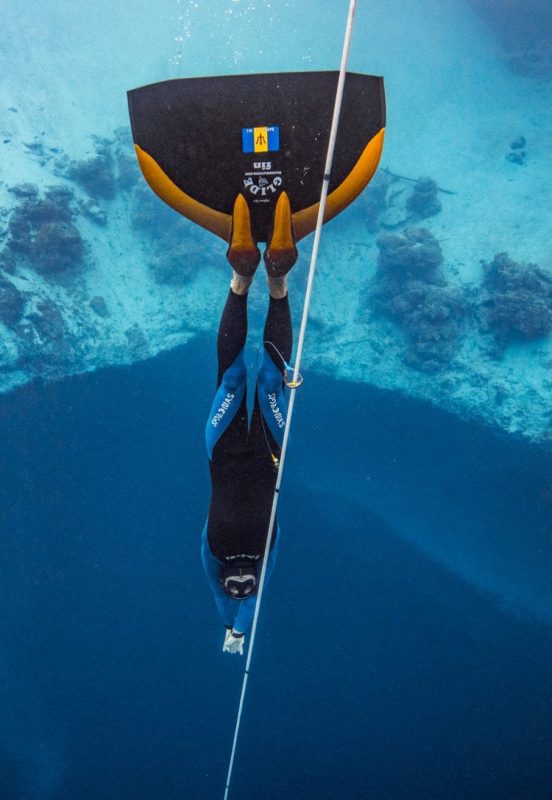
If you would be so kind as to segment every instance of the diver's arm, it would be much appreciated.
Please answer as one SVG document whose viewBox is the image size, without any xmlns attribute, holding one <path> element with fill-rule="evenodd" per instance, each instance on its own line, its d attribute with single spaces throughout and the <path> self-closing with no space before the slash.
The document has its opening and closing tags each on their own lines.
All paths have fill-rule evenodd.
<svg viewBox="0 0 552 800">
<path fill-rule="evenodd" d="M 204 570 L 214 595 L 216 605 L 223 622 L 227 628 L 231 628 L 234 621 L 234 612 L 233 601 L 229 598 L 221 587 L 219 578 L 221 563 L 213 555 L 210 548 L 207 537 L 207 528 L 208 522 L 206 522 L 202 535 L 202 546 L 201 551 Z"/>
<path fill-rule="evenodd" d="M 233 627 L 234 634 L 243 634 L 249 631 L 255 611 L 257 597 L 256 595 L 241 601 L 231 601 L 240 603 L 239 604 Z M 267 585 L 272 573 L 276 559 L 277 549 L 280 537 L 280 528 L 278 524 L 277 529 L 275 543 L 269 555 L 265 577 L 265 586 Z"/>
<path fill-rule="evenodd" d="M 242 635 L 249 631 L 254 616 L 256 601 L 256 597 L 252 596 L 240 601 L 234 601 L 238 606 L 233 625 L 233 631 L 234 635 Z"/>
</svg>

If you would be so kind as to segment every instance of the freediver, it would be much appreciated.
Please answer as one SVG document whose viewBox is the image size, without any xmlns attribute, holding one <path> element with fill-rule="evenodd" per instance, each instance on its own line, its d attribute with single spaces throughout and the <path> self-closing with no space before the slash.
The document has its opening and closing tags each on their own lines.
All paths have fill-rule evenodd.
<svg viewBox="0 0 552 800">
<path fill-rule="evenodd" d="M 244 638 L 254 617 L 286 419 L 283 375 L 291 352 L 292 336 L 285 275 L 297 260 L 296 243 L 317 229 L 324 184 L 326 189 L 324 224 L 342 212 L 366 187 L 379 164 L 385 133 L 385 98 L 382 78 L 348 72 L 332 169 L 324 172 L 324 154 L 330 145 L 330 118 L 327 100 L 339 89 L 339 73 L 326 71 L 173 79 L 134 89 L 127 94 L 136 155 L 143 175 L 154 192 L 175 211 L 229 244 L 227 256 L 234 273 L 221 321 L 218 337 L 218 387 L 205 432 L 213 487 L 208 519 L 202 536 L 203 563 L 226 629 L 224 652 L 243 653 Z M 248 422 L 244 349 L 247 332 L 247 293 L 261 256 L 256 242 L 267 242 L 264 259 L 268 274 L 269 306 L 262 345 L 263 358 L 257 377 L 253 413 Z M 279 533 L 274 523 L 265 575 L 272 571 Z"/>
<path fill-rule="evenodd" d="M 223 652 L 243 655 L 244 639 L 253 619 L 286 420 L 284 371 L 291 356 L 292 344 L 292 328 L 287 285 L 287 273 L 297 259 L 288 197 L 283 191 L 276 204 L 272 235 L 264 256 L 269 294 L 269 304 L 264 328 L 262 360 L 257 374 L 253 412 L 249 423 L 246 398 L 247 388 L 247 370 L 244 353 L 247 334 L 247 312 L 248 292 L 260 259 L 260 252 L 251 232 L 249 208 L 245 199 L 240 193 L 234 204 L 231 241 L 227 254 L 233 273 L 217 336 L 218 376 L 217 389 L 206 427 L 206 440 L 212 488 L 208 518 L 202 533 L 202 558 L 205 571 L 214 594 L 217 607 L 226 629 Z M 280 530 L 274 521 L 266 572 L 266 581 L 273 570 Z"/>
</svg>

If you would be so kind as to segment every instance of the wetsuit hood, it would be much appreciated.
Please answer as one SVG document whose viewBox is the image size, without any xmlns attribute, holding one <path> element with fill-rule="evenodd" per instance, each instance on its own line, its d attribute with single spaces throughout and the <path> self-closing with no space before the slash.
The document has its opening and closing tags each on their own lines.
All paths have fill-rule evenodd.
<svg viewBox="0 0 552 800">
<path fill-rule="evenodd" d="M 234 599 L 239 600 L 245 599 L 256 594 L 258 589 L 258 563 L 250 559 L 233 559 L 222 566 L 220 573 L 220 581 L 223 589 L 228 596 Z"/>
</svg>

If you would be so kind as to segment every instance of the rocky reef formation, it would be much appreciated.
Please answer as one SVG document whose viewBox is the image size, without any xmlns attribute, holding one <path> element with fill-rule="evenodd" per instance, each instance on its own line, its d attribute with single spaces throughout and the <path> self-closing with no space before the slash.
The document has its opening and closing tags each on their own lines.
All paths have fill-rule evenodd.
<svg viewBox="0 0 552 800">
<path fill-rule="evenodd" d="M 439 243 L 428 229 L 407 226 L 399 232 L 382 234 L 375 240 L 379 250 L 376 273 L 369 299 L 369 306 L 378 315 L 388 318 L 400 327 L 406 338 L 403 362 L 411 367 L 429 373 L 446 369 L 460 349 L 464 334 L 482 335 L 481 345 L 493 359 L 500 359 L 508 345 L 517 342 L 528 342 L 549 336 L 552 332 L 552 276 L 535 264 L 516 262 L 505 253 L 498 253 L 490 263 L 483 263 L 483 283 L 460 286 L 446 280 L 442 267 L 444 258 Z M 429 198 L 429 204 L 436 198 L 436 187 L 424 179 L 417 182 L 411 198 Z M 391 184 L 386 182 L 380 190 L 380 208 Z M 413 199 L 405 205 L 414 206 L 418 201 Z M 516 140 L 517 151 L 523 142 Z M 492 346 L 488 345 L 488 336 L 492 337 Z"/>
<path fill-rule="evenodd" d="M 440 213 L 442 206 L 439 196 L 440 189 L 435 180 L 429 177 L 412 178 L 396 174 L 386 169 L 381 169 L 377 174 L 361 197 L 360 205 L 363 209 L 362 218 L 370 233 L 377 233 L 381 230 L 397 230 L 407 225 L 412 225 Z"/>
<path fill-rule="evenodd" d="M 66 157 L 57 160 L 56 168 L 58 173 L 73 181 L 79 186 L 94 200 L 113 200 L 119 190 L 126 190 L 132 188 L 137 182 L 139 175 L 138 169 L 133 155 L 132 145 L 127 128 L 117 129 L 113 139 L 98 137 L 93 137 L 95 154 L 90 157 L 80 160 L 71 160 Z"/>
<path fill-rule="evenodd" d="M 379 257 L 375 285 L 371 294 L 372 307 L 376 313 L 387 316 L 400 326 L 408 338 L 404 358 L 405 363 L 417 369 L 430 372 L 441 370 L 448 364 L 458 348 L 467 313 L 467 302 L 460 289 L 445 280 L 440 268 L 443 262 L 443 256 L 439 243 L 427 229 L 408 227 L 400 234 L 387 234 L 378 238 Z"/>
<path fill-rule="evenodd" d="M 110 316 L 109 310 L 105 300 L 103 296 L 96 295 L 89 300 L 89 306 L 99 317 L 106 318 Z"/>
<path fill-rule="evenodd" d="M 42 138 L 36 137 L 34 141 L 25 144 L 29 156 L 51 174 L 68 182 L 76 198 L 77 211 L 100 225 L 106 225 L 105 206 L 104 201 L 113 201 L 119 192 L 132 189 L 139 180 L 139 170 L 134 157 L 131 138 L 127 128 L 120 128 L 115 131 L 112 138 L 91 136 L 92 145 L 86 158 L 74 159 L 57 147 L 49 147 Z"/>
<path fill-rule="evenodd" d="M 180 287 L 191 281 L 201 268 L 205 265 L 207 257 L 203 248 L 194 243 L 179 243 L 175 244 L 165 251 L 152 256 L 148 263 L 157 284 Z"/>
<path fill-rule="evenodd" d="M 359 206 L 362 210 L 362 219 L 367 228 L 370 233 L 377 233 L 381 225 L 381 217 L 386 212 L 389 207 L 389 201 L 388 194 L 393 178 L 385 171 L 379 170 L 363 193 L 359 202 Z"/>
<path fill-rule="evenodd" d="M 13 328 L 21 321 L 25 308 L 25 296 L 12 284 L 10 280 L 0 274 L 0 322 L 9 328 Z"/>
<path fill-rule="evenodd" d="M 527 144 L 526 140 L 524 136 L 520 136 L 512 141 L 508 151 L 506 154 L 506 160 L 517 165 L 524 166 L 526 162 L 527 153 L 525 149 Z"/>
<path fill-rule="evenodd" d="M 410 195 L 407 199 L 406 204 L 406 208 L 414 215 L 420 219 L 425 219 L 439 213 L 442 207 L 438 197 L 438 188 L 436 183 L 433 179 L 426 177 L 422 177 L 417 180 Z"/>
<path fill-rule="evenodd" d="M 186 295 L 180 289 L 204 274 L 212 259 L 212 241 L 156 197 L 141 179 L 128 128 L 121 128 L 108 138 L 92 136 L 89 145 L 83 144 L 83 157 L 74 158 L 46 140 L 43 134 L 24 144 L 19 153 L 22 160 L 20 175 L 31 174 L 34 180 L 11 185 L 0 182 L 0 383 L 2 391 L 38 376 L 48 380 L 110 363 L 128 363 L 188 340 L 194 326 L 205 327 L 205 310 L 200 319 L 182 313 Z M 208 299 L 202 305 L 204 311 L 212 300 Z"/>
<path fill-rule="evenodd" d="M 514 262 L 505 252 L 495 255 L 492 262 L 483 264 L 483 277 L 480 312 L 484 330 L 492 333 L 499 347 L 503 348 L 516 341 L 527 341 L 548 336 L 552 331 L 552 276 L 536 265 Z"/>
<path fill-rule="evenodd" d="M 224 291 L 217 267 L 224 269 L 224 245 L 178 215 L 155 196 L 140 178 L 127 129 L 107 138 L 94 138 L 78 160 L 42 139 L 28 144 L 17 172 L 32 179 L 12 185 L 0 182 L 0 387 L 4 391 L 37 377 L 48 380 L 110 364 L 129 363 L 186 342 L 197 332 L 212 329 Z M 335 341 L 335 374 L 419 396 L 462 414 L 472 412 L 511 431 L 530 431 L 542 441 L 552 424 L 549 409 L 552 361 L 550 286 L 550 275 L 535 265 L 516 263 L 503 253 L 484 265 L 482 283 L 474 270 L 481 255 L 472 248 L 469 257 L 461 250 L 450 223 L 447 193 L 433 178 L 412 178 L 381 169 L 350 211 L 327 264 L 317 338 Z M 252 326 L 265 314 L 266 293 L 259 279 L 250 299 Z M 296 301 L 303 290 L 305 259 L 291 273 L 292 296 Z M 349 284 L 343 297 L 337 264 L 347 258 Z M 524 157 L 526 141 L 520 136 L 510 142 L 510 152 Z M 344 316 L 340 304 L 344 296 L 359 298 Z M 320 369 L 329 369 L 326 347 Z M 366 293 L 366 272 L 373 275 Z"/>
<path fill-rule="evenodd" d="M 54 378 L 85 367 L 96 343 L 104 338 L 111 314 L 104 297 L 87 289 L 87 279 L 95 268 L 90 223 L 105 228 L 118 201 L 126 195 L 128 200 L 139 176 L 128 129 L 120 129 L 110 139 L 93 137 L 91 155 L 81 160 L 72 159 L 58 147 L 50 146 L 41 138 L 26 144 L 27 159 L 38 164 L 46 186 L 31 182 L 0 186 L 3 206 L 0 212 L 0 327 L 0 368 L 3 378 L 12 373 L 14 381 L 35 376 Z M 148 354 L 146 338 L 136 322 L 129 327 L 127 320 L 119 348 L 141 357 Z"/>
<path fill-rule="evenodd" d="M 190 235 L 190 226 L 174 211 L 159 200 L 147 186 L 139 185 L 133 193 L 131 205 L 131 221 L 133 227 L 140 236 L 146 235 L 152 247 L 152 253 L 148 260 L 148 265 L 157 284 L 179 288 L 191 281 L 205 265 L 210 257 L 205 247 Z"/>
<path fill-rule="evenodd" d="M 30 184 L 24 184 L 11 187 L 10 191 L 18 198 L 18 203 L 13 209 L 9 218 L 6 243 L 0 252 L 0 267 L 9 272 L 15 272 L 19 261 L 48 277 L 53 277 L 70 269 L 75 269 L 80 266 L 84 255 L 84 243 L 80 233 L 74 222 L 76 213 L 72 206 L 73 195 L 70 189 L 62 185 L 49 187 L 41 197 L 37 186 Z"/>
</svg>

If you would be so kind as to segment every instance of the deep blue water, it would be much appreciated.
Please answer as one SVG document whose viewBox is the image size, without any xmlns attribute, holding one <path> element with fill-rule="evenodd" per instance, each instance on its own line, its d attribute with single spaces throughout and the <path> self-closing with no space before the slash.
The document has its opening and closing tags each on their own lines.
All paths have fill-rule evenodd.
<svg viewBox="0 0 552 800">
<path fill-rule="evenodd" d="M 478 798 L 493 800 L 546 800 L 552 784 L 552 628 L 532 594 L 521 609 L 522 587 L 533 582 L 539 596 L 549 590 L 552 456 L 520 441 L 462 421 L 424 404 L 396 395 L 309 374 L 298 403 L 280 510 L 283 538 L 279 559 L 263 608 L 236 765 L 232 797 L 407 800 Z M 202 438 L 214 375 L 214 342 L 205 340 L 129 368 L 109 369 L 44 386 L 35 384 L 0 398 L 0 446 L 2 530 L 0 549 L 1 800 L 210 800 L 222 796 L 244 661 L 221 654 L 222 631 L 199 561 L 199 539 L 208 501 L 208 474 Z M 434 531 L 437 511 L 443 532 L 443 552 Z M 384 522 L 384 507 L 394 506 L 393 525 Z M 447 523 L 447 508 L 454 509 L 454 537 Z"/>
</svg>

